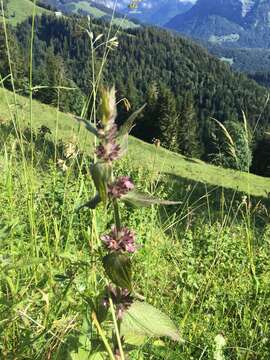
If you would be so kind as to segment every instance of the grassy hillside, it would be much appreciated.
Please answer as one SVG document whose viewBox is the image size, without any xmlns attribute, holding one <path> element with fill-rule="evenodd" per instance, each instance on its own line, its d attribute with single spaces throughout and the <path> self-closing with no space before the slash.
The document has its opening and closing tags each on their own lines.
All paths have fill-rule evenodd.
<svg viewBox="0 0 270 360">
<path fill-rule="evenodd" d="M 65 5 L 64 5 L 63 9 L 68 12 L 74 13 L 78 13 L 81 11 L 94 17 L 95 18 L 99 19 L 100 18 L 104 18 L 108 17 L 108 21 L 110 21 L 111 15 L 110 15 L 101 9 L 98 8 L 92 5 L 90 5 L 90 3 L 86 1 L 80 1 L 78 2 L 71 2 Z M 112 20 L 113 24 L 114 24 L 123 28 L 134 28 L 140 26 L 127 19 L 117 18 L 117 17 Z"/>
<path fill-rule="evenodd" d="M 234 191 L 211 191 L 209 184 L 247 191 L 251 194 L 264 196 L 270 185 L 267 179 L 222 169 L 174 154 L 131 138 L 130 155 L 126 160 L 118 162 L 116 170 L 118 175 L 129 175 L 139 189 L 149 192 L 161 198 L 178 200 L 182 203 L 166 210 L 156 206 L 139 209 L 130 209 L 121 205 L 121 223 L 136 232 L 137 252 L 132 256 L 134 290 L 145 297 L 147 302 L 169 315 L 184 341 L 180 344 L 167 340 L 155 344 L 151 340 L 131 351 L 129 360 L 223 359 L 248 360 L 269 360 L 269 316 L 270 312 L 269 275 L 270 264 L 269 249 L 269 213 L 266 201 L 234 195 Z M 106 233 L 114 218 L 111 208 L 100 206 L 94 211 L 87 209 L 77 212 L 76 208 L 94 195 L 93 184 L 88 173 L 90 157 L 76 155 L 69 160 L 66 171 L 55 164 L 59 158 L 49 137 L 31 137 L 29 131 L 24 133 L 23 142 L 15 135 L 8 121 L 17 111 L 19 123 L 29 125 L 30 114 L 27 99 L 18 96 L 16 112 L 12 94 L 0 89 L 0 283 L 0 359 L 77 360 L 89 359 L 90 335 L 95 350 L 97 334 L 93 322 L 84 321 L 97 309 L 92 305 L 93 299 L 102 299 L 107 279 L 100 261 L 105 250 L 99 236 Z M 53 140 L 63 138 L 67 144 L 75 139 L 80 148 L 91 150 L 92 139 L 74 123 L 71 115 L 59 113 L 53 108 L 33 101 L 33 124 L 35 128 L 44 125 L 51 128 Z M 191 185 L 195 182 L 205 182 L 205 197 L 193 192 Z M 176 181 L 159 176 L 159 172 L 171 173 Z M 103 355 L 90 358 L 107 360 L 109 356 Z M 109 337 L 107 322 L 101 326 Z M 211 206 L 213 196 L 219 208 Z"/>
<path fill-rule="evenodd" d="M 196 159 L 190 159 L 162 148 L 158 149 L 153 145 L 145 143 L 135 138 L 131 137 L 130 142 L 131 150 L 130 155 L 137 165 L 141 165 L 150 170 L 156 167 L 163 173 L 169 174 L 175 177 L 183 178 L 202 183 L 235 190 L 256 196 L 266 197 L 270 188 L 270 179 L 261 177 L 255 175 L 218 167 L 208 164 Z M 33 106 L 33 124 L 35 128 L 46 125 L 53 131 L 57 128 L 57 137 L 66 140 L 71 139 L 74 135 L 80 138 L 80 147 L 87 148 L 91 147 L 92 141 L 89 140 L 89 136 L 84 130 L 80 130 L 77 123 L 73 119 L 72 115 L 57 112 L 55 108 L 34 101 Z M 9 119 L 14 112 L 13 95 L 6 90 L 0 89 L 0 118 L 5 119 Z M 19 117 L 23 119 L 25 124 L 29 123 L 29 100 L 17 95 Z"/>
<path fill-rule="evenodd" d="M 15 25 L 22 22 L 27 18 L 33 14 L 33 4 L 31 0 L 9 0 L 8 5 L 8 11 L 7 15 L 8 21 L 10 24 Z M 49 14 L 51 12 L 47 10 L 38 6 L 36 8 L 36 13 L 37 15 L 41 15 L 43 13 Z"/>
</svg>

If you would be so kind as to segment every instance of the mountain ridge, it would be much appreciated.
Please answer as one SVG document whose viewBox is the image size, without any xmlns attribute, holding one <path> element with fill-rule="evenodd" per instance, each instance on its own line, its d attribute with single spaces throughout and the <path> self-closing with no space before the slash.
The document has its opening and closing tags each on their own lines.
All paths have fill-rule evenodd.
<svg viewBox="0 0 270 360">
<path fill-rule="evenodd" d="M 166 27 L 196 38 L 206 40 L 214 43 L 218 41 L 223 41 L 223 45 L 237 47 L 256 47 L 269 48 L 270 44 L 270 2 L 262 0 L 198 0 L 196 4 L 187 12 L 176 16 L 165 25 Z M 235 39 L 232 42 L 231 38 Z"/>
</svg>

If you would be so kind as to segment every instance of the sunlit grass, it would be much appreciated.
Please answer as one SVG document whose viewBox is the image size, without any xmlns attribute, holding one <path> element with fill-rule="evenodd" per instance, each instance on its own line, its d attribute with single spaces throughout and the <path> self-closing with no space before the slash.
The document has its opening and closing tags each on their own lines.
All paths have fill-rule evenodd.
<svg viewBox="0 0 270 360">
<path fill-rule="evenodd" d="M 33 4 L 34 3 L 29 0 L 9 0 L 8 3 L 8 9 L 7 16 L 8 16 L 7 20 L 9 24 L 15 25 L 18 23 L 22 22 L 32 15 L 33 11 Z M 35 12 L 36 10 L 36 15 L 41 15 L 44 13 L 49 15 L 50 11 L 43 8 L 37 6 Z M 1 22 L 1 18 L 0 16 L 0 20 Z"/>
<path fill-rule="evenodd" d="M 161 148 L 157 149 L 154 145 L 147 144 L 135 138 L 131 137 L 130 141 L 131 153 L 131 158 L 138 164 L 143 165 L 149 169 L 155 168 L 164 173 L 167 173 L 178 177 L 192 180 L 196 182 L 205 183 L 210 185 L 232 189 L 256 196 L 267 197 L 270 187 L 270 179 L 242 172 L 223 168 L 210 165 L 196 159 L 189 159 L 177 154 Z M 58 127 L 57 136 L 65 140 L 75 138 L 79 141 L 82 149 L 86 147 L 89 150 L 93 143 L 93 138 L 87 136 L 84 130 L 79 128 L 78 124 L 74 119 L 72 115 L 59 112 L 54 108 L 35 101 L 33 103 L 33 124 L 35 128 L 45 125 L 49 127 L 53 132 L 56 128 L 58 115 Z M 16 108 L 12 104 L 12 94 L 0 88 L 0 117 L 3 119 L 10 119 L 10 109 Z M 27 126 L 28 122 L 29 104 L 28 99 L 18 96 L 18 110 L 23 123 Z M 9 102 L 11 107 L 6 104 Z"/>
</svg>

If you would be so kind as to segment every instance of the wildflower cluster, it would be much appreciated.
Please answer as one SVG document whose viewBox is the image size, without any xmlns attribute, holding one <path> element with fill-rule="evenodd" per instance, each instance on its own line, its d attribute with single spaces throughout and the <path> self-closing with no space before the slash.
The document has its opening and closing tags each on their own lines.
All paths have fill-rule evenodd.
<svg viewBox="0 0 270 360">
<path fill-rule="evenodd" d="M 122 176 L 124 177 L 120 177 L 115 181 L 113 183 L 108 185 L 108 194 L 113 198 L 118 199 L 125 195 L 130 191 L 134 189 L 134 185 L 130 178 L 127 176 Z"/>
<path fill-rule="evenodd" d="M 106 255 L 102 257 L 103 268 L 110 282 L 114 284 L 107 287 L 101 306 L 107 317 L 107 313 L 110 307 L 115 330 L 112 335 L 112 340 L 113 355 L 115 359 L 127 360 L 128 358 L 124 351 L 129 349 L 125 345 L 133 345 L 133 339 L 138 337 L 144 339 L 150 336 L 168 336 L 174 340 L 179 338 L 178 332 L 173 323 L 162 313 L 144 301 L 142 296 L 134 293 L 132 277 L 132 257 L 129 255 L 135 253 L 137 249 L 135 232 L 121 224 L 119 201 L 130 205 L 143 207 L 157 204 L 172 205 L 177 203 L 157 199 L 148 194 L 137 191 L 130 177 L 126 176 L 114 177 L 113 168 L 114 162 L 127 152 L 128 136 L 136 116 L 140 114 L 144 107 L 132 114 L 125 124 L 118 130 L 115 121 L 117 113 L 116 109 L 115 89 L 103 90 L 101 103 L 102 117 L 98 129 L 83 119 L 79 118 L 85 125 L 88 130 L 98 138 L 99 142 L 95 150 L 97 161 L 91 165 L 91 175 L 97 192 L 94 198 L 81 207 L 87 206 L 93 210 L 101 201 L 106 209 L 112 205 L 114 224 L 108 232 L 99 237 L 106 251 Z M 100 323 L 96 328 L 100 333 Z M 109 344 L 103 342 L 107 349 Z M 157 327 L 157 317 L 160 321 Z M 144 325 L 139 326 L 141 320 Z M 108 350 L 112 355 L 112 350 Z"/>
<path fill-rule="evenodd" d="M 133 299 L 128 289 L 122 289 L 118 287 L 115 287 L 111 285 L 108 285 L 107 289 L 107 293 L 105 297 L 102 300 L 102 304 L 105 308 L 109 308 L 109 298 L 111 298 L 113 302 L 116 306 L 116 315 L 118 320 L 121 320 L 123 317 L 124 311 L 128 309 L 131 305 L 133 301 Z"/>
<path fill-rule="evenodd" d="M 111 232 L 107 235 L 105 235 L 101 236 L 101 239 L 109 251 L 113 252 L 114 251 L 125 251 L 129 253 L 133 253 L 136 251 L 135 238 L 135 233 L 127 228 L 123 227 L 119 229 L 116 228 L 116 226 L 113 226 Z"/>
</svg>

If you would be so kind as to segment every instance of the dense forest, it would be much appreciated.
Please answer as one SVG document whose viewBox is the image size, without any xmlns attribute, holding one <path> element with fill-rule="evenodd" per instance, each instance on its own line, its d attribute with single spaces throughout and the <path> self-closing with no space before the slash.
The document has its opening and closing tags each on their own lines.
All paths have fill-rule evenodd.
<svg viewBox="0 0 270 360">
<path fill-rule="evenodd" d="M 261 48 L 253 49 L 255 48 L 234 48 L 226 47 L 219 45 L 213 44 L 206 41 L 200 41 L 208 49 L 210 53 L 217 57 L 221 59 L 226 59 L 231 60 L 232 64 L 232 69 L 243 72 L 248 73 L 252 73 L 256 72 L 267 71 L 270 67 L 270 50 Z"/>
<path fill-rule="evenodd" d="M 101 81 L 103 85 L 115 83 L 119 99 L 127 97 L 133 110 L 146 102 L 148 105 L 133 134 L 147 141 L 159 138 L 165 147 L 191 157 L 196 157 L 222 165 L 247 170 L 251 167 L 253 153 L 253 162 L 252 169 L 257 169 L 254 159 L 258 159 L 258 153 L 261 149 L 260 142 L 265 140 L 264 133 L 270 129 L 269 115 L 270 105 L 266 102 L 268 93 L 266 89 L 244 75 L 232 72 L 230 66 L 218 60 L 201 47 L 188 40 L 161 29 L 145 27 L 124 31 L 115 29 L 119 43 L 118 48 L 112 49 L 108 56 Z M 62 110 L 79 114 L 86 95 L 91 92 L 92 69 L 92 58 L 89 37 L 84 30 L 87 25 L 85 19 L 79 17 L 63 18 L 45 15 L 36 19 L 35 28 L 33 81 L 36 86 L 46 86 L 50 89 L 39 89 L 34 94 L 37 99 L 50 104 L 57 104 L 57 86 L 77 88 L 76 93 L 64 90 L 60 92 L 60 106 Z M 31 23 L 30 19 L 10 30 L 12 58 L 16 58 L 13 68 L 17 86 L 26 94 L 29 87 L 28 81 Z M 234 163 L 228 160 L 230 156 L 219 127 L 211 118 L 215 118 L 230 128 L 234 137 L 238 153 L 245 157 L 245 161 Z M 103 37 L 97 42 L 94 53 L 96 73 L 101 65 L 105 46 L 97 46 L 103 42 Z M 106 23 L 101 20 L 91 20 L 91 28 L 94 38 L 102 33 L 106 33 Z M 243 110 L 249 123 L 248 148 L 243 141 L 237 141 L 244 136 L 243 115 Z M 9 72 L 7 60 L 3 57 L 0 61 L 0 73 L 4 76 Z M 122 102 L 119 106 L 120 120 L 128 115 Z M 0 34 L 0 47 L 4 47 L 3 30 Z M 261 174 L 266 173 L 269 166 L 267 161 L 264 169 L 259 168 Z"/>
</svg>

